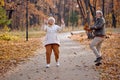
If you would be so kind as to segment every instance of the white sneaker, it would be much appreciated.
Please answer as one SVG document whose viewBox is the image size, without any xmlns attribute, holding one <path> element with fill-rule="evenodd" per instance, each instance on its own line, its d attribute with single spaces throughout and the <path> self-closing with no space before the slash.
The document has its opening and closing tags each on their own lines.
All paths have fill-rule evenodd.
<svg viewBox="0 0 120 80">
<path fill-rule="evenodd" d="M 60 65 L 60 63 L 58 61 L 56 65 L 58 68 Z"/>
<path fill-rule="evenodd" d="M 49 68 L 50 66 L 50 64 L 48 64 L 47 63 L 46 68 Z"/>
</svg>

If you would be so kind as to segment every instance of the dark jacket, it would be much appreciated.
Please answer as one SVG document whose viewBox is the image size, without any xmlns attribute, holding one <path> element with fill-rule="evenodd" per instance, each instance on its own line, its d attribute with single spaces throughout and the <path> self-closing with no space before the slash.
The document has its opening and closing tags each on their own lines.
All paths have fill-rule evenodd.
<svg viewBox="0 0 120 80">
<path fill-rule="evenodd" d="M 97 18 L 95 24 L 89 29 L 93 30 L 94 36 L 105 36 L 105 20 L 102 16 L 101 18 Z"/>
</svg>

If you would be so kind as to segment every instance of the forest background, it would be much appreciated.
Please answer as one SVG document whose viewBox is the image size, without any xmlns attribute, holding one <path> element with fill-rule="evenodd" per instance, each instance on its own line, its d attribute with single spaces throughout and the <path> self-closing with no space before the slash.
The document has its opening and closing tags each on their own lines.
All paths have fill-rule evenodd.
<svg viewBox="0 0 120 80">
<path fill-rule="evenodd" d="M 42 43 L 42 39 L 41 39 L 45 34 L 41 29 L 42 26 L 45 19 L 51 16 L 55 17 L 56 21 L 56 23 L 60 25 L 61 23 L 61 19 L 64 19 L 65 23 L 65 31 L 79 30 L 83 30 L 84 25 L 87 23 L 88 25 L 92 25 L 95 21 L 95 14 L 96 10 L 102 10 L 103 13 L 106 21 L 107 35 L 105 42 L 103 45 L 102 51 L 104 52 L 103 59 L 104 64 L 100 67 L 98 69 L 101 73 L 101 80 L 119 80 L 120 78 L 120 70 L 119 72 L 120 66 L 120 54 L 118 54 L 120 51 L 120 23 L 120 0 L 0 0 L 0 65 L 0 75 L 5 73 L 12 68 L 14 67 L 12 66 L 17 66 L 18 63 L 26 61 L 26 58 L 30 57 L 34 55 L 36 50 L 39 49 L 43 48 Z M 88 45 L 89 41 L 83 35 L 79 34 L 79 35 L 72 36 L 75 40 L 79 40 L 82 44 Z M 26 31 L 28 28 L 28 36 L 29 40 L 25 42 L 26 35 Z M 114 43 L 114 44 L 111 43 L 115 42 Z"/>
</svg>

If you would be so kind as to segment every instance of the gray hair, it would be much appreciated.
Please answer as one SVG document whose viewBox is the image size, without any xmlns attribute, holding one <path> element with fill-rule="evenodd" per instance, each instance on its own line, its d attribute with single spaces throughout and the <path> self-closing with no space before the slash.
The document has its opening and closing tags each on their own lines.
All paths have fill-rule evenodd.
<svg viewBox="0 0 120 80">
<path fill-rule="evenodd" d="M 97 9 L 96 14 L 98 13 L 102 14 L 100 15 L 103 16 L 103 12 L 100 10 L 98 10 Z"/>
<path fill-rule="evenodd" d="M 49 22 L 49 20 L 53 20 L 55 24 L 55 18 L 53 17 L 49 17 L 48 20 Z"/>
</svg>

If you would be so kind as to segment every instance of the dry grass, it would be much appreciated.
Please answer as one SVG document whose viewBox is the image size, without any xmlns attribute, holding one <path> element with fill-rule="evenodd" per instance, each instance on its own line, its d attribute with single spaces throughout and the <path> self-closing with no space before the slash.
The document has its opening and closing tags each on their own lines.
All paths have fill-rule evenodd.
<svg viewBox="0 0 120 80">
<path fill-rule="evenodd" d="M 38 49 L 39 49 L 43 48 L 42 43 L 41 36 L 42 38 L 45 34 L 45 32 L 41 31 L 36 31 L 32 30 L 30 31 L 29 32 L 29 36 L 28 41 L 24 41 L 26 40 L 25 37 L 25 31 L 21 32 L 23 31 L 17 31 L 7 32 L 7 34 L 8 34 L 19 37 L 19 39 L 15 41 L 16 40 L 5 41 L 7 40 L 0 40 L 0 75 L 4 74 L 5 73 L 12 68 L 16 66 L 17 66 L 18 63 L 25 61 L 30 57 L 34 56 L 35 55 L 35 51 Z M 4 32 L 0 32 L 0 34 L 4 34 Z"/>
<path fill-rule="evenodd" d="M 30 38 L 29 41 L 25 41 L 24 39 L 17 41 L 4 41 L 0 40 L 0 73 L 2 74 L 6 72 L 11 68 L 14 66 L 16 66 L 19 62 L 27 60 L 28 58 L 35 55 L 35 53 L 34 53 L 37 49 L 41 49 L 42 47 L 41 43 L 42 45 L 42 43 L 40 38 Z"/>
<path fill-rule="evenodd" d="M 98 67 L 96 67 L 97 71 L 101 72 L 100 73 L 100 80 L 120 80 L 120 69 L 119 71 L 120 67 L 120 33 L 115 33 L 117 32 L 111 33 L 113 32 L 109 32 L 107 33 L 108 39 L 107 37 L 103 43 L 102 48 L 103 63 L 102 61 L 102 63 L 104 64 Z M 87 39 L 86 34 L 77 34 L 79 35 L 75 35 L 71 36 L 71 39 L 79 41 L 80 43 L 85 45 L 89 45 L 89 44 L 91 41 Z"/>
<path fill-rule="evenodd" d="M 102 49 L 103 57 L 103 65 L 102 65 L 99 67 L 97 67 L 97 70 L 99 70 L 101 75 L 101 80 L 120 80 L 120 69 L 119 71 L 120 67 L 120 34 L 116 34 L 118 33 L 109 35 L 109 38 L 108 38 L 104 41 Z"/>
</svg>

